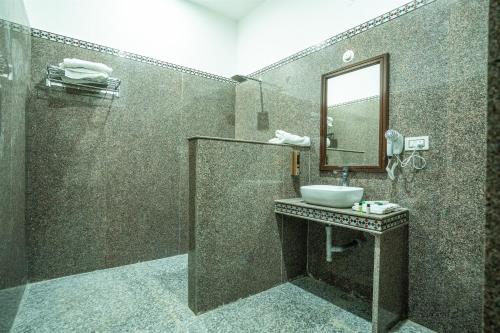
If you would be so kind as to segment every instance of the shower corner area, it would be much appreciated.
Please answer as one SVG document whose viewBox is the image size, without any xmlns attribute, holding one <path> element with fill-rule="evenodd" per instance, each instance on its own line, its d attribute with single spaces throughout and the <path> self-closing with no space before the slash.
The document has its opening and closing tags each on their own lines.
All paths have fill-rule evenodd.
<svg viewBox="0 0 500 333">
<path fill-rule="evenodd" d="M 13 322 L 22 299 L 28 278 L 28 271 L 25 220 L 25 192 L 26 188 L 25 179 L 26 164 L 25 159 L 25 112 L 30 93 L 31 53 L 31 39 L 28 21 L 22 3 L 14 0 L 8 0 L 0 2 L 0 68 L 0 309 L 0 332 L 8 331 Z M 17 20 L 20 24 L 10 22 L 4 19 L 3 15 Z"/>
<path fill-rule="evenodd" d="M 138 54 L 139 46 L 125 52 L 126 38 L 144 40 L 149 30 L 124 35 L 115 44 L 76 38 L 82 30 L 71 30 L 71 35 L 30 24 L 27 8 L 42 8 L 31 0 L 11 0 L 0 0 L 0 332 L 298 332 L 388 332 L 390 327 L 372 323 L 379 308 L 372 298 L 381 266 L 401 266 L 403 296 L 398 300 L 403 319 L 389 331 L 396 333 L 497 332 L 498 318 L 499 161 L 498 156 L 498 34 L 497 0 L 409 0 L 374 16 L 372 26 L 362 24 L 291 55 L 272 60 L 249 75 L 230 75 L 222 52 L 213 55 L 212 71 L 196 60 L 212 55 L 189 54 L 191 65 L 153 55 L 158 46 Z M 390 53 L 389 100 L 391 125 L 414 135 L 430 135 L 434 150 L 426 153 L 430 167 L 392 183 L 385 173 L 361 172 L 349 174 L 351 185 L 364 187 L 368 199 L 387 198 L 408 208 L 410 221 L 391 246 L 402 254 L 399 258 L 364 231 L 333 226 L 333 243 L 358 244 L 354 250 L 340 250 L 328 259 L 324 224 L 277 212 L 275 201 L 301 197 L 301 185 L 339 185 L 341 172 L 320 170 L 320 126 L 323 74 L 346 65 L 342 58 L 346 50 L 354 50 L 358 61 Z M 66 58 L 82 59 L 112 67 L 113 90 L 87 92 L 51 82 L 51 71 Z M 310 136 L 309 146 L 288 145 L 271 141 L 279 128 Z M 335 126 L 343 125 L 363 105 L 378 106 L 374 97 L 361 103 L 338 103 L 344 117 Z M 336 130 L 336 134 L 360 131 L 363 141 L 371 132 L 358 123 Z M 210 11 L 208 16 L 236 29 L 238 21 L 222 19 Z M 168 3 L 190 3 L 178 15 L 194 10 L 192 1 L 176 0 Z M 162 42 L 150 26 L 151 44 Z M 381 288 L 381 299 L 395 291 Z M 191 50 L 188 44 L 175 39 L 179 46 Z M 357 157 L 363 147 L 348 152 Z M 390 258 L 380 264 L 380 252 Z M 224 40 L 237 39 L 230 33 Z"/>
<path fill-rule="evenodd" d="M 11 282 L 25 280 L 29 273 L 30 283 L 187 253 L 188 137 L 195 136 L 234 138 L 234 112 L 235 84 L 230 79 L 187 69 L 174 69 L 172 64 L 155 66 L 130 57 L 121 57 L 59 41 L 65 37 L 39 31 L 28 27 L 6 22 L 2 25 L 2 47 L 6 46 L 6 53 L 18 52 L 9 62 L 19 67 L 14 73 L 16 88 L 26 86 L 26 92 L 16 94 L 2 89 L 3 132 L 18 137 L 1 139 L 17 146 L 4 148 L 3 158 L 11 158 L 5 184 L 23 184 L 22 188 L 11 188 L 19 202 L 6 201 L 12 213 L 13 234 L 25 234 L 26 239 L 11 239 L 17 246 L 15 255 L 27 260 Z M 114 74 L 122 79 L 119 98 L 100 98 L 75 91 L 59 91 L 46 86 L 46 64 L 55 64 L 68 55 L 107 63 L 114 68 Z M 11 267 L 9 260 L 17 261 L 14 255 L 3 251 L 2 258 L 8 261 L 2 267 Z M 17 105 L 19 110 L 12 109 L 17 118 L 9 118 L 9 102 Z M 6 269 L 6 273 L 14 275 L 13 269 Z"/>
</svg>

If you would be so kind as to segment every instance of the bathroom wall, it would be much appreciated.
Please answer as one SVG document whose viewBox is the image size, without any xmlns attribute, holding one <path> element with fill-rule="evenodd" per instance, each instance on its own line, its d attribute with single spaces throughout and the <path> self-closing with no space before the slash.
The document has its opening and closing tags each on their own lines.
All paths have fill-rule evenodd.
<svg viewBox="0 0 500 333">
<path fill-rule="evenodd" d="M 30 35 L 19 26 L 7 24 L 3 19 L 15 16 L 24 19 L 24 24 L 28 24 L 21 1 L 10 0 L 2 1 L 0 13 L 0 190 L 0 317 L 0 332 L 8 331 L 13 321 L 23 294 L 27 276 L 26 250 L 25 239 L 25 105 L 29 90 L 30 44 Z"/>
<path fill-rule="evenodd" d="M 29 252 L 30 279 L 34 281 L 175 255 L 187 252 L 187 137 L 196 134 L 229 137 L 234 137 L 234 83 L 216 80 L 220 77 L 209 78 L 73 46 L 41 38 L 32 38 L 32 83 L 34 87 L 27 110 L 27 229 Z M 47 89 L 44 84 L 46 65 L 59 63 L 65 56 L 106 63 L 114 69 L 113 76 L 122 80 L 120 97 L 112 100 Z"/>
<path fill-rule="evenodd" d="M 409 318 L 439 332 L 480 332 L 482 320 L 484 267 L 483 260 L 485 205 L 486 126 L 488 1 L 447 0 L 433 2 L 360 33 L 347 38 L 336 38 L 332 45 L 312 51 L 294 61 L 287 61 L 259 75 L 264 83 L 264 106 L 270 117 L 269 130 L 259 131 L 255 129 L 258 92 L 250 82 L 237 86 L 235 138 L 245 140 L 266 140 L 274 136 L 274 130 L 279 129 L 311 136 L 313 143 L 311 150 L 311 183 L 338 184 L 338 176 L 319 173 L 319 125 L 321 74 L 343 67 L 342 54 L 350 48 L 355 52 L 355 63 L 387 52 L 390 56 L 390 82 L 389 125 L 407 136 L 418 135 L 429 135 L 431 139 L 431 150 L 423 154 L 429 163 L 423 172 L 405 171 L 396 182 L 391 182 L 385 174 L 351 173 L 351 185 L 364 187 L 367 199 L 389 199 L 410 209 L 409 244 Z M 323 246 L 316 245 L 324 242 L 324 231 L 314 223 L 309 223 L 308 248 L 308 271 L 312 276 L 362 294 L 370 293 L 370 258 L 362 251 L 335 257 L 331 264 L 325 262 Z M 339 230 L 335 231 L 339 240 L 353 237 Z"/>
<path fill-rule="evenodd" d="M 232 19 L 225 15 L 188 0 L 149 0 L 146 7 L 141 1 L 125 0 L 87 0 L 83 6 L 79 0 L 25 0 L 29 17 L 33 27 L 86 40 L 221 75 L 228 76 L 249 73 L 303 48 L 369 19 L 408 2 L 408 0 L 386 0 L 378 3 L 368 0 L 315 0 L 313 7 L 308 0 L 298 0 L 290 1 L 282 0 L 262 1 L 258 6 L 238 20 Z M 304 25 L 295 24 L 297 20 L 307 20 L 308 24 Z M 229 4 L 225 7 L 240 7 L 240 4 Z M 88 24 L 89 17 L 93 18 L 93 24 Z M 200 54 L 210 55 L 200 58 Z M 274 43 L 279 39 L 281 43 Z"/>
<path fill-rule="evenodd" d="M 486 228 L 485 287 L 484 328 L 484 332 L 491 333 L 500 331 L 500 225 L 500 130 L 500 4 L 498 0 L 491 0 L 489 15 L 489 49 L 488 92 L 488 150 L 486 196 L 487 200 Z"/>
<path fill-rule="evenodd" d="M 308 0 L 274 0 L 265 1 L 238 22 L 238 39 L 237 46 L 238 62 L 237 67 L 239 73 L 250 73 L 262 68 L 303 49 L 373 18 L 407 3 L 410 0 L 388 0 L 382 1 L 360 0 L 315 0 L 314 5 Z"/>
<path fill-rule="evenodd" d="M 87 0 L 83 3 L 78 0 L 24 0 L 30 21 L 33 27 L 52 32 L 159 59 L 173 63 L 221 75 L 230 76 L 236 72 L 237 22 L 231 19 L 185 0 L 148 0 L 146 4 L 140 1 L 126 0 Z"/>
<path fill-rule="evenodd" d="M 306 182 L 308 177 L 309 153 L 306 147 L 301 153 L 301 162 L 304 168 L 302 177 L 290 177 L 290 162 L 292 147 L 254 142 L 245 142 L 225 139 L 193 138 L 189 144 L 189 229 L 189 248 L 188 281 L 189 307 L 196 313 L 204 312 L 244 297 L 258 293 L 293 278 L 306 273 L 306 244 L 307 224 L 299 220 L 274 214 L 274 199 L 296 197 L 301 183 Z"/>
</svg>

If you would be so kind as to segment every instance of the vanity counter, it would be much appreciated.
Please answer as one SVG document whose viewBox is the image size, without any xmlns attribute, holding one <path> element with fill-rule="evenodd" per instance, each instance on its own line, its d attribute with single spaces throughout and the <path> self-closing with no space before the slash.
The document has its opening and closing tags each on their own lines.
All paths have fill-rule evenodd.
<svg viewBox="0 0 500 333">
<path fill-rule="evenodd" d="M 300 197 L 291 199 L 285 199 L 275 200 L 275 213 L 320 223 L 325 225 L 326 239 L 326 246 L 325 253 L 331 252 L 331 235 L 333 227 L 347 228 L 365 232 L 374 237 L 373 255 L 372 322 L 372 333 L 386 333 L 400 321 L 407 318 L 408 296 L 408 230 L 409 210 L 402 208 L 397 211 L 384 215 L 368 214 L 345 209 L 307 204 Z M 342 255 L 334 252 L 333 255 Z"/>
<path fill-rule="evenodd" d="M 409 213 L 408 209 L 402 208 L 397 211 L 382 215 L 357 212 L 349 208 L 336 208 L 309 204 L 305 202 L 300 198 L 293 198 L 291 199 L 283 199 L 275 200 L 275 212 L 280 214 L 307 219 L 322 223 L 365 231 L 374 234 L 380 234 L 394 228 L 402 226 L 408 223 L 409 217 Z"/>
</svg>

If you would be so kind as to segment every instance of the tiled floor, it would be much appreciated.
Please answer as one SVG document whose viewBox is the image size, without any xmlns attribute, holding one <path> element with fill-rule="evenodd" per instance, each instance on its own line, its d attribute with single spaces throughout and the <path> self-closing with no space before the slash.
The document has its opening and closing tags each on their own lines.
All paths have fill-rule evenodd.
<svg viewBox="0 0 500 333">
<path fill-rule="evenodd" d="M 198 316 L 194 315 L 187 306 L 187 255 L 174 257 L 35 283 L 28 286 L 13 328 L 12 332 L 195 332 L 340 332 L 370 332 L 370 322 L 352 313 L 366 316 L 367 307 L 335 289 L 309 278 L 305 278 L 285 284 Z M 432 332 L 417 324 L 407 321 L 395 332 Z M 346 311 L 347 306 L 351 308 L 351 312 Z"/>
</svg>

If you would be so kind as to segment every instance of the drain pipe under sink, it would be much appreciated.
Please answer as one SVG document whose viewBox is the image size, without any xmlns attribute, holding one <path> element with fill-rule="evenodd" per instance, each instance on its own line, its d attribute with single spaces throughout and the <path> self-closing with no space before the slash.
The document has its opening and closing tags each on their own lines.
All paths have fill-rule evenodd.
<svg viewBox="0 0 500 333">
<path fill-rule="evenodd" d="M 333 245 L 332 236 L 332 226 L 327 226 L 325 227 L 326 233 L 326 261 L 328 262 L 332 262 L 332 254 L 335 253 L 343 252 L 352 248 L 359 246 L 363 240 L 361 239 L 356 239 L 349 243 L 344 245 L 336 246 Z"/>
</svg>

